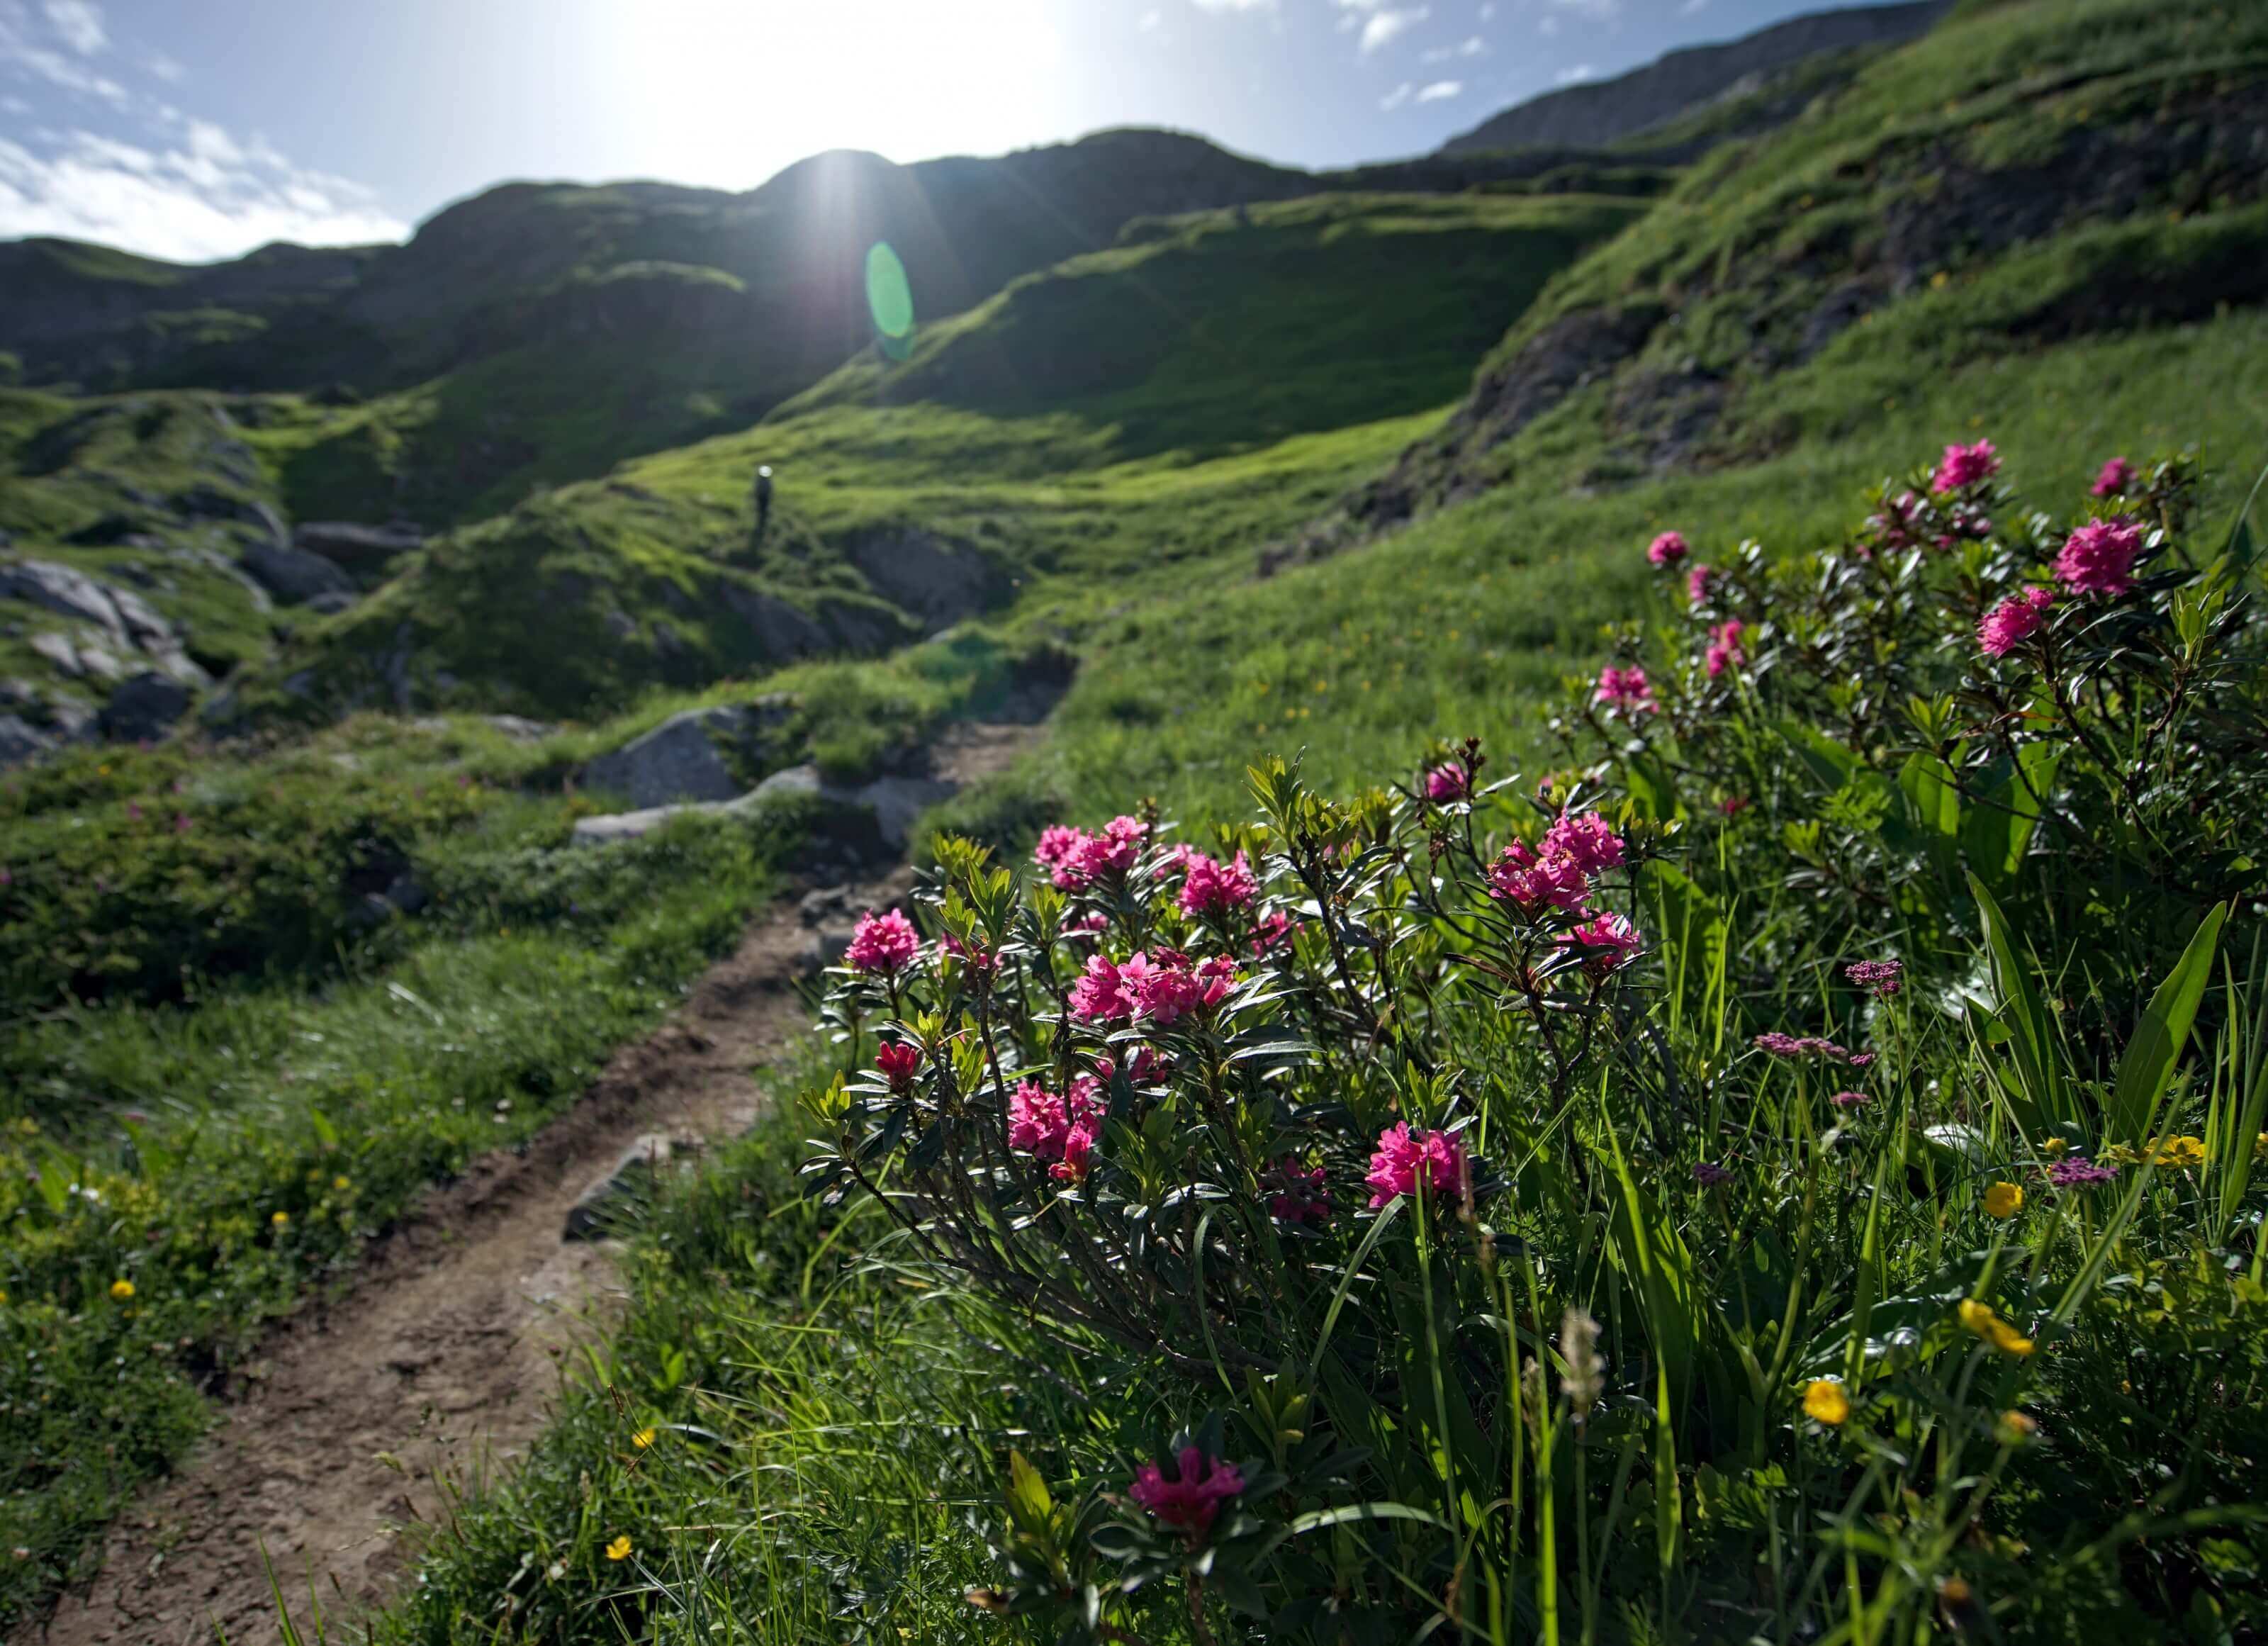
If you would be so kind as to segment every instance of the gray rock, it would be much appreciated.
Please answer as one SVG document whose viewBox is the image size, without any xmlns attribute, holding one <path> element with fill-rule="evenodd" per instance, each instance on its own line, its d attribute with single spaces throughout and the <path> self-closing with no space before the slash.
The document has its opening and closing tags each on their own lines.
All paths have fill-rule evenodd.
<svg viewBox="0 0 2268 1646">
<path fill-rule="evenodd" d="M 116 610 L 130 641 L 146 650 L 172 650 L 178 643 L 173 626 L 133 592 L 105 585 L 102 588 Z"/>
<path fill-rule="evenodd" d="M 76 649 L 67 637 L 58 632 L 48 631 L 32 636 L 27 644 L 34 653 L 45 659 L 59 672 L 69 677 L 77 678 L 84 672 Z"/>
<path fill-rule="evenodd" d="M 351 601 L 357 590 L 353 579 L 333 561 L 299 549 L 271 543 L 254 543 L 245 550 L 241 561 L 246 571 L 272 595 L 286 603 L 311 602 L 324 595 L 344 594 Z"/>
<path fill-rule="evenodd" d="M 877 593 L 933 628 L 942 628 L 981 611 L 1005 590 L 997 572 L 978 550 L 911 527 L 889 527 L 858 533 L 844 543 L 843 552 Z"/>
<path fill-rule="evenodd" d="M 114 742 L 137 742 L 159 737 L 189 711 L 192 695 L 183 685 L 163 674 L 147 670 L 123 683 L 114 691 L 99 719 L 103 734 Z"/>
<path fill-rule="evenodd" d="M 718 591 L 726 609 L 747 626 L 767 660 L 784 661 L 821 654 L 831 649 L 829 634 L 819 622 L 787 601 L 728 580 L 718 585 Z"/>
<path fill-rule="evenodd" d="M 106 648 L 89 641 L 77 646 L 77 660 L 82 674 L 107 682 L 115 682 L 123 678 L 126 673 L 125 666 Z"/>
<path fill-rule="evenodd" d="M 511 714 L 498 714 L 487 717 L 487 722 L 493 729 L 517 741 L 526 742 L 538 741 L 550 734 L 555 728 L 549 724 Z"/>
<path fill-rule="evenodd" d="M 28 560 L 0 566 L 0 598 L 12 598 L 101 627 L 122 643 L 129 638 L 126 624 L 106 586 L 74 568 L 52 562 Z"/>
<path fill-rule="evenodd" d="M 625 746 L 590 761 L 585 771 L 583 782 L 588 787 L 622 793 L 641 808 L 684 801 L 725 801 L 742 793 L 719 747 L 738 727 L 739 715 L 732 710 L 690 710 L 674 716 Z"/>
<path fill-rule="evenodd" d="M 784 770 L 769 776 L 743 799 L 747 803 L 762 803 L 769 801 L 827 794 L 836 798 L 849 799 L 848 793 L 825 783 L 816 764 L 806 764 Z"/>
<path fill-rule="evenodd" d="M 382 895 L 386 902 L 403 915 L 415 915 L 429 906 L 432 900 L 431 893 L 412 874 L 405 873 L 396 876 L 389 884 Z"/>
<path fill-rule="evenodd" d="M 55 748 L 55 741 L 13 713 L 0 714 L 0 769 L 20 765 Z"/>
<path fill-rule="evenodd" d="M 799 904 L 799 919 L 806 927 L 817 927 L 826 923 L 831 918 L 839 919 L 848 909 L 850 888 L 839 885 L 816 889 L 807 894 Z"/>
<path fill-rule="evenodd" d="M 591 1184 L 571 1207 L 563 1222 L 563 1240 L 578 1241 L 601 1238 L 619 1226 L 625 1214 L 651 1199 L 662 1173 L 699 1150 L 698 1140 L 672 1138 L 660 1133 L 639 1136 L 618 1158 L 607 1173 Z"/>
<path fill-rule="evenodd" d="M 333 616 L 349 609 L 357 603 L 358 595 L 347 590 L 331 589 L 313 595 L 306 602 L 306 609 L 319 616 Z"/>
<path fill-rule="evenodd" d="M 957 785 L 935 778 L 890 776 L 875 779 L 857 790 L 856 801 L 872 809 L 885 843 L 902 852 L 907 845 L 916 821 L 924 811 L 956 793 Z"/>
<path fill-rule="evenodd" d="M 571 844 L 580 845 L 604 845 L 641 838 L 680 814 L 708 812 L 720 808 L 717 802 L 699 802 L 644 808 L 635 811 L 581 818 L 571 826 Z"/>
<path fill-rule="evenodd" d="M 305 522 L 292 532 L 293 547 L 345 564 L 381 561 L 394 555 L 420 548 L 424 539 L 422 531 L 415 526 L 376 526 L 350 522 Z"/>
<path fill-rule="evenodd" d="M 814 933 L 798 956 L 799 969 L 802 976 L 814 978 L 828 967 L 837 964 L 842 961 L 855 934 L 855 926 L 842 924 L 822 926 Z"/>
</svg>

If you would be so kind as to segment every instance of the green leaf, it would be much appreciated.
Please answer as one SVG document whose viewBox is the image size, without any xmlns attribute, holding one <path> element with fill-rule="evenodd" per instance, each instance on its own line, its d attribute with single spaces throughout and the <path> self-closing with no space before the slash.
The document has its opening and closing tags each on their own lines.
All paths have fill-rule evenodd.
<svg viewBox="0 0 2268 1646">
<path fill-rule="evenodd" d="M 2063 1102 L 2058 1045 L 2045 1006 L 2034 985 L 2029 967 L 2019 959 L 2007 918 L 1981 881 L 1972 872 L 1968 882 L 1978 904 L 1998 1017 L 2010 1031 L 2010 1045 L 2017 1067 L 2022 1098 L 2009 1095 L 2025 1130 L 2037 1132 L 2047 1123 L 2068 1118 Z"/>
<path fill-rule="evenodd" d="M 1700 1339 L 1700 1314 L 1695 1299 L 1692 1259 L 1673 1224 L 1660 1214 L 1634 1179 L 1611 1126 L 1607 1133 L 1622 1197 L 1614 1216 L 1612 1251 L 1622 1268 L 1638 1280 L 1649 1338 L 1681 1401 L 1686 1393 Z"/>
<path fill-rule="evenodd" d="M 1447 1531 L 1451 1530 L 1439 1517 L 1407 1504 L 1390 1500 L 1308 1512 L 1292 1519 L 1290 1528 L 1293 1536 L 1340 1524 L 1360 1521 L 1398 1519 L 1416 1522 Z"/>
<path fill-rule="evenodd" d="M 2122 1059 L 2107 1118 L 2106 1134 L 2110 1140 L 2139 1144 L 2147 1139 L 2158 1108 L 2171 1083 L 2175 1067 L 2187 1044 L 2193 1022 L 2210 978 L 2227 908 L 2218 904 L 2204 917 L 2180 960 L 2155 991 Z"/>
<path fill-rule="evenodd" d="M 2005 892 L 2017 875 L 2041 816 L 2043 799 L 2052 792 L 2062 757 L 2060 747 L 2044 742 L 2025 744 L 2008 774 L 1977 802 L 1966 808 L 1962 820 L 1962 849 L 1968 866 L 1990 884 Z"/>
<path fill-rule="evenodd" d="M 1019 1530 L 1035 1539 L 1044 1539 L 1050 1531 L 1054 1509 L 1052 1496 L 1043 1479 L 1020 1450 L 1010 1450 L 1010 1480 L 1006 1495 L 1006 1508 L 1012 1521 Z"/>
</svg>

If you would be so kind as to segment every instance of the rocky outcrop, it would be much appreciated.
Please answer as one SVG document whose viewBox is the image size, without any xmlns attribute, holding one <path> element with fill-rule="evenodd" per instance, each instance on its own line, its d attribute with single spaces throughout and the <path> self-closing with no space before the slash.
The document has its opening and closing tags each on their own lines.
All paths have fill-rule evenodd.
<svg viewBox="0 0 2268 1646">
<path fill-rule="evenodd" d="M 818 801 L 840 821 L 820 832 L 845 859 L 855 861 L 902 853 L 919 812 L 956 793 L 956 786 L 941 779 L 891 774 L 853 786 L 828 781 L 816 766 L 807 764 L 777 772 L 737 799 L 656 806 L 630 812 L 579 819 L 572 828 L 573 845 L 605 845 L 638 838 L 685 815 L 740 816 L 770 806 Z"/>
<path fill-rule="evenodd" d="M 179 682 L 154 671 L 145 671 L 125 681 L 113 691 L 99 719 L 104 735 L 114 742 L 153 741 L 162 736 L 190 710 L 192 696 Z"/>
<path fill-rule="evenodd" d="M 244 569 L 275 599 L 287 604 L 308 602 L 327 595 L 345 595 L 350 602 L 357 591 L 353 579 L 332 558 L 279 543 L 255 543 L 246 549 L 241 558 Z"/>
<path fill-rule="evenodd" d="M 622 794 L 641 809 L 682 801 L 723 801 L 741 794 L 744 786 L 735 775 L 733 756 L 760 760 L 765 738 L 793 715 L 794 699 L 777 694 L 753 703 L 690 710 L 674 716 L 628 744 L 592 760 L 584 770 L 582 783 L 586 788 Z"/>
<path fill-rule="evenodd" d="M 344 565 L 378 565 L 393 556 L 421 548 L 424 540 L 421 528 L 408 525 L 372 525 L 351 522 L 303 522 L 293 529 L 292 548 Z"/>
<path fill-rule="evenodd" d="M 954 543 L 917 528 L 895 526 L 854 533 L 843 544 L 843 553 L 878 594 L 913 616 L 933 631 L 973 616 L 999 601 L 1008 592 L 1005 577 L 973 546 Z"/>
<path fill-rule="evenodd" d="M 137 652 L 149 658 L 160 672 L 184 684 L 202 687 L 210 679 L 184 653 L 178 631 L 141 597 L 59 562 L 28 559 L 0 564 L 0 599 L 13 599 L 96 628 L 101 638 L 91 640 L 62 634 L 41 634 L 33 638 L 31 646 L 64 674 L 116 680 L 127 672 L 118 657 Z"/>
</svg>

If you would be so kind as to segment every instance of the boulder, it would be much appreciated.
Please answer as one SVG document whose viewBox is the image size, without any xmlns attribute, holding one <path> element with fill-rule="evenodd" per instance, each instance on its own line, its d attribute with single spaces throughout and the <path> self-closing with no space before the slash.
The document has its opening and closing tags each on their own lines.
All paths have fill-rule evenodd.
<svg viewBox="0 0 2268 1646">
<path fill-rule="evenodd" d="M 719 721 L 737 720 L 726 712 L 693 709 L 675 715 L 626 745 L 589 762 L 582 780 L 587 787 L 622 793 L 641 808 L 684 801 L 725 801 L 742 792 L 720 749 Z"/>
<path fill-rule="evenodd" d="M 832 649 L 828 633 L 820 623 L 792 603 L 733 581 L 724 581 L 717 589 L 725 607 L 749 629 L 766 661 L 781 661 L 820 654 Z"/>
<path fill-rule="evenodd" d="M 330 589 L 312 596 L 305 603 L 305 609 L 318 616 L 333 616 L 349 609 L 357 603 L 358 596 L 350 591 Z"/>
<path fill-rule="evenodd" d="M 908 844 L 915 822 L 924 811 L 956 793 L 958 786 L 940 779 L 909 776 L 887 776 L 870 782 L 857 790 L 856 801 L 872 809 L 885 843 L 902 852 Z"/>
<path fill-rule="evenodd" d="M 843 553 L 879 594 L 934 629 L 947 626 L 983 610 L 1004 592 L 998 572 L 978 550 L 909 527 L 887 527 L 858 533 L 844 542 Z"/>
<path fill-rule="evenodd" d="M 58 632 L 47 631 L 32 636 L 27 643 L 33 652 L 44 659 L 60 673 L 69 677 L 77 678 L 84 672 L 76 649 L 67 637 Z"/>
<path fill-rule="evenodd" d="M 601 1238 L 619 1228 L 625 1215 L 652 1199 L 659 1177 L 682 1156 L 698 1153 L 698 1140 L 674 1138 L 662 1133 L 641 1135 L 625 1149 L 608 1170 L 587 1187 L 571 1207 L 564 1221 L 562 1237 L 568 1242 Z"/>
<path fill-rule="evenodd" d="M 151 741 L 160 736 L 189 711 L 192 697 L 188 689 L 166 675 L 152 670 L 134 675 L 115 689 L 100 715 L 101 730 L 113 742 Z"/>
<path fill-rule="evenodd" d="M 129 638 L 126 623 L 106 586 L 74 568 L 52 562 L 28 560 L 0 565 L 0 599 L 15 599 L 101 627 L 123 644 Z"/>
<path fill-rule="evenodd" d="M 421 528 L 408 525 L 374 526 L 357 522 L 304 522 L 292 532 L 292 544 L 296 549 L 322 556 L 342 564 L 374 563 L 421 547 L 424 539 Z"/>
<path fill-rule="evenodd" d="M 357 591 L 353 579 L 333 561 L 303 550 L 275 543 L 261 543 L 248 545 L 242 557 L 243 568 L 274 597 L 287 603 L 309 602 L 326 595 L 344 594 L 351 600 Z"/>
</svg>

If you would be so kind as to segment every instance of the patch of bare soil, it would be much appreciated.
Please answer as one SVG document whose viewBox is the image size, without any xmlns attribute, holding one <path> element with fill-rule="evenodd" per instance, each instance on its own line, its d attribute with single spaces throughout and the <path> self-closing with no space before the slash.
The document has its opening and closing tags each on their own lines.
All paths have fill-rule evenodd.
<svg viewBox="0 0 2268 1646">
<path fill-rule="evenodd" d="M 189 1646 L 219 1638 L 244 1646 L 281 1641 L 262 1547 L 301 1614 L 311 1588 L 334 1619 L 385 1603 L 414 1557 L 416 1527 L 444 1515 L 451 1495 L 506 1472 L 545 1426 L 563 1356 L 605 1331 L 622 1301 L 608 1245 L 562 1240 L 568 1213 L 584 1191 L 649 1133 L 696 1140 L 735 1135 L 757 1118 L 755 1072 L 808 1026 L 808 1011 L 794 987 L 814 940 L 789 902 L 757 919 L 733 954 L 702 977 L 685 1006 L 645 1039 L 620 1050 L 583 1099 L 518 1152 L 498 1151 L 427 1196 L 416 1212 L 372 1249 L 343 1296 L 311 1303 L 282 1326 L 212 1435 L 173 1477 L 157 1484 L 113 1526 L 99 1576 L 63 1599 L 38 1638 L 57 1646 Z M 956 727 L 937 749 L 940 774 L 961 785 L 1001 769 L 1037 736 L 1035 726 Z M 910 882 L 904 871 L 850 890 L 850 907 L 880 906 L 903 895 Z"/>
</svg>

